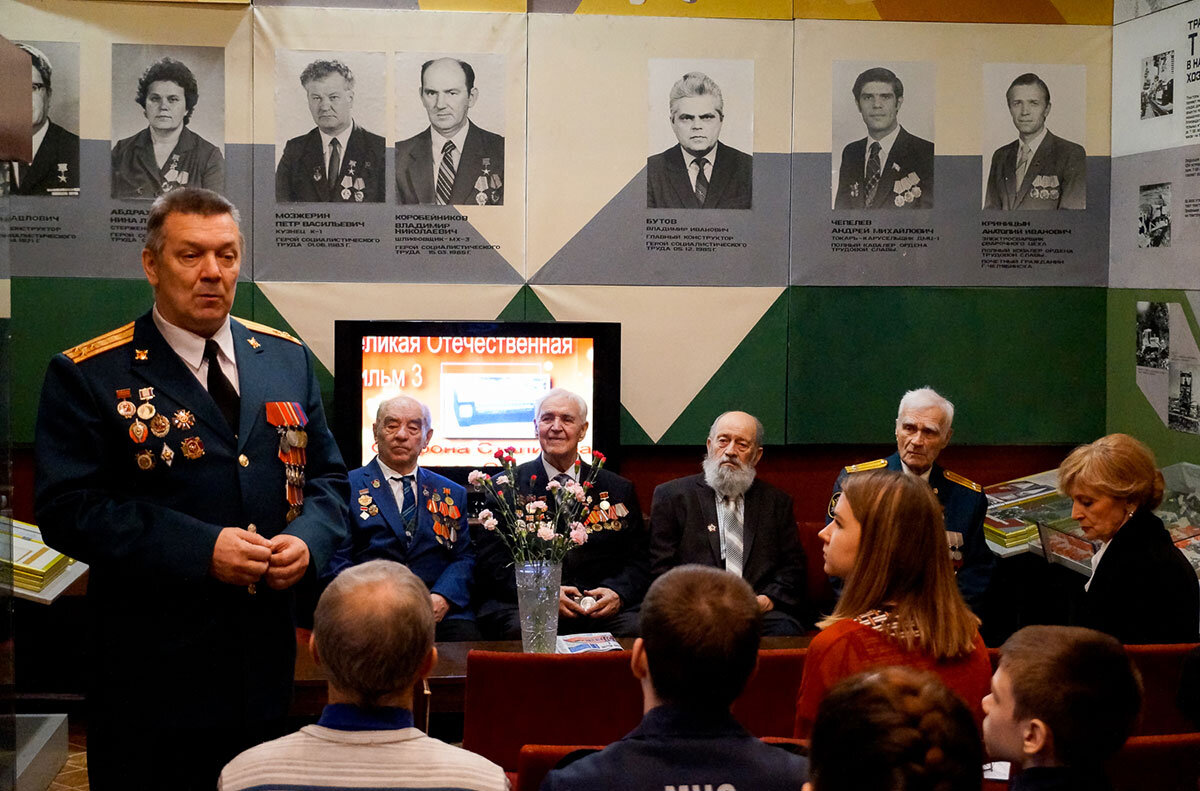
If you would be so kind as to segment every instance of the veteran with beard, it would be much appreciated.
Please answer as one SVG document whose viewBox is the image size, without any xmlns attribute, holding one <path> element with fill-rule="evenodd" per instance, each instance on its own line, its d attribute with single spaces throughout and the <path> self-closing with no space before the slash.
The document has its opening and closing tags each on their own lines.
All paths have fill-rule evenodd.
<svg viewBox="0 0 1200 791">
<path fill-rule="evenodd" d="M 745 579 L 755 591 L 758 604 L 763 613 L 763 635 L 772 636 L 802 634 L 811 623 L 805 585 L 805 562 L 790 495 L 756 478 L 756 466 L 763 454 L 763 423 L 750 414 L 733 411 L 720 415 L 710 429 L 702 473 L 658 485 L 653 495 L 650 534 L 651 572 L 654 577 L 683 564 L 700 564 L 724 569 Z"/>
</svg>

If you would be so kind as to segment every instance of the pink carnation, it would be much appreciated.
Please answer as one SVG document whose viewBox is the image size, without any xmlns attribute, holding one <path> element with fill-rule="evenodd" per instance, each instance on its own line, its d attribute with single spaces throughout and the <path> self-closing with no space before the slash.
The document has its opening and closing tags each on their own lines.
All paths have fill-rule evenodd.
<svg viewBox="0 0 1200 791">
<path fill-rule="evenodd" d="M 493 518 L 493 513 L 488 509 L 484 509 L 479 512 L 478 517 L 481 520 L 485 522 L 488 520 Z"/>
<path fill-rule="evenodd" d="M 548 525 L 543 525 L 537 532 L 538 537 L 545 541 L 549 541 L 553 540 L 555 534 L 553 528 Z"/>
<path fill-rule="evenodd" d="M 507 485 L 509 482 L 507 475 L 499 475 L 492 481 L 496 486 L 500 486 Z"/>
<path fill-rule="evenodd" d="M 498 521 L 494 518 L 488 518 L 483 521 L 483 525 L 485 529 L 494 531 L 498 526 Z"/>
<path fill-rule="evenodd" d="M 571 523 L 570 538 L 576 545 L 583 545 L 587 540 L 587 532 L 585 527 L 582 523 L 576 522 Z"/>
<path fill-rule="evenodd" d="M 479 470 L 473 470 L 468 475 L 468 483 L 473 486 L 479 486 L 482 481 L 486 479 L 487 476 Z"/>
<path fill-rule="evenodd" d="M 547 483 L 546 487 L 548 492 L 552 492 L 556 491 L 561 488 L 561 484 L 557 480 L 552 480 Z"/>
</svg>

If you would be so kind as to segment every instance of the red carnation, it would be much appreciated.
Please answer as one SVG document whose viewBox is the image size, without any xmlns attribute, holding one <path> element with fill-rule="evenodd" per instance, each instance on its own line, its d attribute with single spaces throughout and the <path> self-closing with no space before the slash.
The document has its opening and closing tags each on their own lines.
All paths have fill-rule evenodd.
<svg viewBox="0 0 1200 791">
<path fill-rule="evenodd" d="M 516 448 L 512 446 L 510 446 L 505 449 L 506 454 L 515 454 Z"/>
<path fill-rule="evenodd" d="M 585 489 L 589 489 L 593 487 L 593 482 L 591 481 L 586 481 L 582 484 Z"/>
<path fill-rule="evenodd" d="M 606 461 L 606 457 L 602 452 L 598 451 L 594 451 L 592 455 L 594 459 L 602 463 Z"/>
<path fill-rule="evenodd" d="M 497 450 L 494 454 L 495 458 L 502 461 L 504 460 L 505 452 L 502 450 Z"/>
</svg>

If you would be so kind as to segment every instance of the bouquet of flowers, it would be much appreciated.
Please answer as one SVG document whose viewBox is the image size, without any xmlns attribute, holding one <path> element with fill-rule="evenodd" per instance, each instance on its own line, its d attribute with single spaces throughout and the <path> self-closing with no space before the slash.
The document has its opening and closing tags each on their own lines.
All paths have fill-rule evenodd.
<svg viewBox="0 0 1200 791">
<path fill-rule="evenodd" d="M 486 509 L 478 514 L 486 529 L 497 532 L 503 540 L 516 564 L 539 562 L 560 563 L 570 549 L 587 541 L 589 524 L 595 525 L 594 512 L 605 508 L 607 504 L 594 505 L 592 492 L 596 475 L 604 465 L 605 457 L 601 452 L 594 452 L 590 473 L 586 480 L 578 482 L 580 460 L 575 461 L 575 479 L 564 483 L 552 480 L 546 484 L 547 497 L 518 494 L 514 454 L 515 448 L 510 447 L 494 453 L 502 470 L 493 476 L 477 470 L 469 473 L 468 482 L 477 489 L 487 493 L 499 513 Z"/>
</svg>

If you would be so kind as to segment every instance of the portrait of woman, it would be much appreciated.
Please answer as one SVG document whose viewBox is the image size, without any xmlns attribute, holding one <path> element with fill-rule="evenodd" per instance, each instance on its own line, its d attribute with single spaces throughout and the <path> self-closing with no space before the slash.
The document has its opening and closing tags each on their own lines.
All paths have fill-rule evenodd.
<svg viewBox="0 0 1200 791">
<path fill-rule="evenodd" d="M 182 186 L 202 187 L 220 192 L 224 191 L 224 158 L 218 148 L 187 127 L 199 99 L 196 77 L 184 63 L 170 57 L 163 57 L 149 66 L 138 80 L 136 99 L 147 121 L 147 126 L 136 134 L 118 141 L 112 151 L 112 197 L 119 199 L 152 200 L 161 194 Z"/>
</svg>

